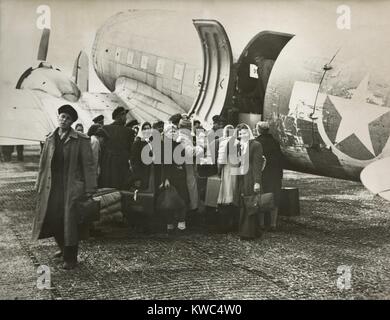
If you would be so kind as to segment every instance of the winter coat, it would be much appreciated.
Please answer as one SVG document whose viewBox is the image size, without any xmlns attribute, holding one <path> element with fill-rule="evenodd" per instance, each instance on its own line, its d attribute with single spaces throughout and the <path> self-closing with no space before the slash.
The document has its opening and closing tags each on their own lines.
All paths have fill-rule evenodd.
<svg viewBox="0 0 390 320">
<path fill-rule="evenodd" d="M 281 189 L 282 185 L 283 169 L 283 155 L 282 155 L 279 143 L 275 140 L 271 134 L 267 133 L 268 134 L 262 134 L 255 139 L 261 143 L 264 155 L 266 159 L 266 165 L 262 173 L 262 192 L 266 193 L 270 192 L 274 193 L 276 203 L 278 203 L 280 196 Z"/>
<path fill-rule="evenodd" d="M 44 229 L 44 223 L 47 216 L 50 195 L 54 190 L 62 192 L 61 197 L 63 199 L 64 245 L 69 246 L 77 245 L 79 238 L 78 230 L 79 218 L 75 209 L 75 201 L 86 193 L 93 193 L 96 189 L 96 172 L 92 155 L 92 150 L 89 137 L 71 128 L 68 136 L 63 145 L 63 185 L 64 186 L 52 185 L 52 159 L 55 151 L 56 141 L 56 135 L 58 135 L 58 128 L 49 134 L 44 144 L 40 159 L 39 170 L 36 184 L 37 196 L 37 201 L 34 219 L 32 236 L 33 240 L 41 239 L 50 236 L 50 232 Z"/>
<path fill-rule="evenodd" d="M 121 124 L 114 121 L 112 124 L 103 126 L 102 130 L 104 133 L 104 139 L 101 152 L 101 161 L 99 183 L 99 187 L 110 187 L 119 189 L 123 188 L 130 177 L 129 162 L 132 143 L 132 134 L 129 128 L 125 127 Z"/>
<path fill-rule="evenodd" d="M 149 160 L 153 160 L 153 151 L 151 146 L 148 142 L 137 137 L 132 147 L 131 157 L 132 173 L 132 182 L 139 181 L 141 182 L 139 189 L 143 190 L 148 189 L 149 185 L 151 170 L 153 163 L 147 164 L 142 160 L 142 152 L 146 155 L 148 154 Z"/>
</svg>

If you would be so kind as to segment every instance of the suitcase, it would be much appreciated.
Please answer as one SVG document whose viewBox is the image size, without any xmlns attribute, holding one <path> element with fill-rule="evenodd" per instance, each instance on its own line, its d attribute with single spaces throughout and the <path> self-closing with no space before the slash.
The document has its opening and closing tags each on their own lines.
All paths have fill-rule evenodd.
<svg viewBox="0 0 390 320">
<path fill-rule="evenodd" d="M 210 207 L 217 207 L 217 202 L 221 184 L 221 179 L 219 176 L 215 175 L 216 176 L 209 177 L 207 180 L 206 192 L 205 199 L 205 206 Z"/>
<path fill-rule="evenodd" d="M 145 190 L 139 190 L 121 191 L 122 197 L 122 209 L 123 213 L 127 220 L 128 224 L 137 227 L 142 227 L 145 231 L 150 229 L 150 227 L 154 225 L 154 221 L 152 221 L 156 215 L 156 193 L 154 185 L 154 172 L 153 167 L 150 172 L 149 187 Z"/>
<path fill-rule="evenodd" d="M 279 210 L 279 214 L 282 216 L 298 216 L 300 215 L 299 194 L 299 190 L 298 188 L 294 188 L 286 187 L 287 188 L 282 188 L 281 193 Z"/>
<path fill-rule="evenodd" d="M 146 191 L 132 190 L 134 191 L 121 191 L 122 197 L 122 209 L 127 213 L 131 213 L 131 212 L 140 214 L 147 213 L 154 214 L 155 210 L 155 196 L 154 192 Z"/>
</svg>

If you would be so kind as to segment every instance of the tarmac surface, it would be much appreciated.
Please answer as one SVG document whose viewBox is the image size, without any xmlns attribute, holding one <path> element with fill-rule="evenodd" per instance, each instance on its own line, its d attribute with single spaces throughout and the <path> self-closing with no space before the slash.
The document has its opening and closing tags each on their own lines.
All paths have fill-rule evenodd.
<svg viewBox="0 0 390 320">
<path fill-rule="evenodd" d="M 390 205 L 384 200 L 374 196 L 358 183 L 286 171 L 283 186 L 299 187 L 301 215 L 296 217 L 281 217 L 279 231 L 274 233 L 267 232 L 259 239 L 250 242 L 240 241 L 236 233 L 216 234 L 203 230 L 195 230 L 183 236 L 168 237 L 162 233 L 143 235 L 133 233 L 125 226 L 107 225 L 104 236 L 92 238 L 80 244 L 79 267 L 71 271 L 61 269 L 61 262 L 51 257 L 57 249 L 54 240 L 47 239 L 36 242 L 30 241 L 35 195 L 33 190 L 38 164 L 38 149 L 26 146 L 24 163 L 17 162 L 15 153 L 11 163 L 0 163 L 0 299 L 390 299 Z M 41 290 L 37 289 L 37 268 L 41 265 L 49 266 L 51 276 L 51 289 Z M 350 271 L 350 287 L 344 280 L 348 278 L 348 273 L 337 273 L 340 267 Z"/>
</svg>

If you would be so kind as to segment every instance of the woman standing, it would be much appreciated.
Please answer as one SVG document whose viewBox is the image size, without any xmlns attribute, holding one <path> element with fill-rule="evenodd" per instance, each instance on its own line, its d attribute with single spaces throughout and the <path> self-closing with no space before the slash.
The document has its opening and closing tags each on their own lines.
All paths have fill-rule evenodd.
<svg viewBox="0 0 390 320">
<path fill-rule="evenodd" d="M 100 173 L 100 164 L 101 150 L 101 146 L 103 139 L 102 135 L 104 131 L 100 130 L 101 126 L 101 125 L 97 124 L 93 124 L 89 129 L 87 134 L 90 138 L 92 153 L 95 169 L 97 176 L 98 177 Z"/>
<path fill-rule="evenodd" d="M 131 158 L 131 163 L 133 174 L 132 180 L 137 188 L 144 190 L 151 188 L 149 184 L 152 172 L 153 162 L 153 153 L 151 139 L 151 124 L 148 122 L 144 122 L 141 126 L 137 136 L 134 142 L 132 147 Z"/>
<path fill-rule="evenodd" d="M 186 171 L 183 163 L 179 163 L 178 155 L 182 154 L 184 146 L 177 142 L 178 137 L 178 133 L 174 124 L 169 124 L 164 128 L 163 147 L 163 161 L 161 174 L 162 182 L 161 187 L 168 188 L 172 185 L 174 186 L 178 194 L 186 205 L 189 201 L 189 193 L 186 180 Z M 170 233 L 174 232 L 176 220 L 178 222 L 177 227 L 180 232 L 184 231 L 186 228 L 185 217 L 186 219 L 186 207 L 174 211 L 166 212 L 167 232 Z"/>
<path fill-rule="evenodd" d="M 240 153 L 240 166 L 237 171 L 238 175 L 238 195 L 241 197 L 240 202 L 240 206 L 239 235 L 241 239 L 246 240 L 253 239 L 261 235 L 260 227 L 258 217 L 258 213 L 252 214 L 247 209 L 244 197 L 252 196 L 256 194 L 260 193 L 261 183 L 261 173 L 263 162 L 263 154 L 261 144 L 256 141 L 251 130 L 247 124 L 238 124 L 236 131 L 236 136 L 239 141 L 238 149 Z"/>
<path fill-rule="evenodd" d="M 261 143 L 265 158 L 267 159 L 267 163 L 262 174 L 262 185 L 264 193 L 273 193 L 275 207 L 270 212 L 270 230 L 275 232 L 277 225 L 277 218 L 282 186 L 283 170 L 283 157 L 279 143 L 269 132 L 269 122 L 261 121 L 256 124 L 259 135 L 256 140 Z"/>
<path fill-rule="evenodd" d="M 232 125 L 226 125 L 223 130 L 223 136 L 220 138 L 217 162 L 218 164 L 218 173 L 221 178 L 221 184 L 217 201 L 218 205 L 219 226 L 222 228 L 222 231 L 226 231 L 231 228 L 234 228 L 234 215 L 237 210 L 237 206 L 239 205 L 239 197 L 237 191 L 237 175 L 233 172 L 238 166 L 238 161 L 236 143 L 237 140 L 233 134 L 234 128 Z"/>
<path fill-rule="evenodd" d="M 77 259 L 79 235 L 79 218 L 75 206 L 76 200 L 85 195 L 92 194 L 96 189 L 96 173 L 94 169 L 90 139 L 85 135 L 72 129 L 70 125 L 78 119 L 77 111 L 70 105 L 63 105 L 58 110 L 58 127 L 46 138 L 41 155 L 36 188 L 38 193 L 36 209 L 33 226 L 33 240 L 54 237 L 60 249 L 54 256 L 58 257 L 63 256 L 64 261 L 63 268 L 72 270 L 77 264 Z"/>
</svg>

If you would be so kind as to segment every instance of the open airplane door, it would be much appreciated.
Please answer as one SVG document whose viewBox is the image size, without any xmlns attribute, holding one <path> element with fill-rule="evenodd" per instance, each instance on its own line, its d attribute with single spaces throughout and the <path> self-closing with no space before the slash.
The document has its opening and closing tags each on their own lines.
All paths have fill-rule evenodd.
<svg viewBox="0 0 390 320">
<path fill-rule="evenodd" d="M 223 27 L 218 21 L 212 20 L 206 20 L 201 19 L 197 20 L 193 20 L 194 25 L 198 33 L 202 43 L 203 57 L 203 76 L 199 93 L 191 109 L 190 114 L 193 114 L 207 123 L 211 123 L 213 116 L 221 113 L 228 95 L 231 81 L 232 55 L 230 43 L 226 33 Z"/>
</svg>

